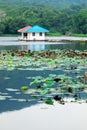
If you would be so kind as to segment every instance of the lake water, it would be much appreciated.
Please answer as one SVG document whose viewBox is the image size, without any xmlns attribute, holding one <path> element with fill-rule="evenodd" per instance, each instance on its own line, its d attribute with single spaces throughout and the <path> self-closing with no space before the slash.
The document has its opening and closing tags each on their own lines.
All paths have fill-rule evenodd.
<svg viewBox="0 0 87 130">
<path fill-rule="evenodd" d="M 80 104 L 75 102 L 73 103 L 67 103 L 64 105 L 62 105 L 56 102 L 53 106 L 51 106 L 44 104 L 38 103 L 34 100 L 30 99 L 28 102 L 25 100 L 29 98 L 29 94 L 25 94 L 21 92 L 20 87 L 29 85 L 29 79 L 26 77 L 33 76 L 39 76 L 39 74 L 48 76 L 48 74 L 54 74 L 54 73 L 58 74 L 63 72 L 57 71 L 48 70 L 44 71 L 44 74 L 42 71 L 18 70 L 11 70 L 13 71 L 5 70 L 0 70 L 0 130 L 37 130 L 83 130 L 87 130 L 87 124 L 86 126 L 87 116 L 87 103 L 84 103 Z M 73 42 L 75 43 L 69 42 L 58 42 L 54 43 L 50 42 L 30 42 L 18 41 L 17 37 L 0 37 L 0 50 L 10 50 L 14 49 L 21 50 L 42 50 L 61 49 L 65 49 L 82 50 L 86 50 L 87 48 L 87 43 L 79 43 Z"/>
<path fill-rule="evenodd" d="M 22 41 L 18 41 L 18 38 L 16 37 L 0 37 L 0 49 L 3 50 L 1 49 L 10 50 L 14 49 L 23 50 L 36 50 L 36 51 L 40 50 L 44 50 L 57 49 L 66 49 L 79 50 L 83 50 L 87 49 L 87 43 L 81 42 L 82 43 L 78 42 L 43 42 L 45 41 L 41 42 L 30 42 Z"/>
</svg>

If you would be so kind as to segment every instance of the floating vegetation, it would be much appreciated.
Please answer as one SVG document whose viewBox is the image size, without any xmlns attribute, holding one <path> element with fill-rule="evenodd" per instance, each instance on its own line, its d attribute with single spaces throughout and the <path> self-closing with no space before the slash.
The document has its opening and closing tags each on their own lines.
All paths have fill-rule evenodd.
<svg viewBox="0 0 87 130">
<path fill-rule="evenodd" d="M 72 70 L 76 70 L 82 68 L 87 68 L 87 51 L 82 52 L 80 51 L 64 50 L 42 51 L 36 52 L 38 51 L 32 51 L 34 52 L 29 51 L 25 52 L 27 51 L 17 51 L 15 50 L 8 52 L 4 50 L 5 51 L 0 51 L 0 69 L 5 69 L 9 70 L 18 69 L 24 70 L 25 69 L 34 70 L 43 69 L 41 70 L 48 69 L 52 69 L 59 70 L 57 69 Z"/>
<path fill-rule="evenodd" d="M 22 92 L 27 92 L 28 88 L 28 86 L 25 86 L 21 87 Z"/>
<path fill-rule="evenodd" d="M 64 98 L 72 98 L 73 100 L 73 97 L 76 101 L 78 98 L 78 102 L 80 100 L 81 102 L 82 96 L 81 97 L 79 96 L 81 92 L 82 93 L 86 93 L 87 89 L 87 83 L 84 83 L 86 84 L 80 82 L 78 78 L 76 80 L 76 77 L 70 77 L 63 74 L 64 75 L 51 75 L 53 74 L 49 75 L 46 79 L 46 76 L 45 78 L 41 76 L 41 79 L 39 75 L 39 80 L 37 75 L 37 77 L 31 77 L 32 80 L 33 78 L 33 82 L 30 82 L 30 83 L 29 87 L 30 85 L 32 89 L 33 85 L 36 85 L 36 91 L 35 88 L 34 89 L 35 91 L 32 91 L 31 96 L 32 94 L 39 95 L 39 98 L 46 103 L 47 103 L 46 100 L 49 101 L 46 99 L 50 98 L 51 101 L 52 99 L 61 103 L 64 103 Z M 28 90 L 29 93 L 30 89 L 30 87 Z M 86 95 L 87 97 L 87 94 Z"/>
<path fill-rule="evenodd" d="M 54 103 L 52 99 L 48 98 L 49 99 L 46 99 L 45 103 L 50 105 L 54 105 L 52 104 Z"/>
<path fill-rule="evenodd" d="M 16 70 L 14 71 L 20 70 L 36 71 L 40 71 L 40 73 L 45 72 L 44 76 L 39 76 L 31 77 L 33 76 L 25 77 L 28 81 L 29 79 L 29 85 L 21 86 L 21 89 L 22 93 L 27 94 L 32 98 L 35 100 L 37 100 L 39 102 L 44 102 L 50 105 L 52 105 L 54 104 L 54 100 L 62 104 L 63 104 L 67 101 L 64 99 L 72 98 L 72 103 L 73 99 L 76 101 L 86 100 L 87 96 L 87 50 L 82 51 L 74 50 L 76 51 L 71 50 L 67 50 L 65 49 L 63 50 L 57 50 L 39 51 L 16 51 L 18 50 L 6 51 L 4 50 L 0 51 L 0 70 L 6 70 L 10 71 Z M 7 88 L 7 91 L 14 91 L 19 94 L 20 94 L 18 90 L 16 89 Z M 52 74 L 46 75 L 46 71 L 49 71 L 47 70 L 52 71 Z M 10 80 L 10 77 L 4 77 L 5 80 Z M 4 100 L 6 99 L 2 96 L 1 95 L 0 100 Z M 20 101 L 25 101 L 21 99 Z"/>
</svg>

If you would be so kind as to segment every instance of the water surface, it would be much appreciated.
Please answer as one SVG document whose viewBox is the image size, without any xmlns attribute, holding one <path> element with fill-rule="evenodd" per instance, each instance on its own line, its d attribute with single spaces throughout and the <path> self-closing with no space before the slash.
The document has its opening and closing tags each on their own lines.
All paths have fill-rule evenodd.
<svg viewBox="0 0 87 130">
<path fill-rule="evenodd" d="M 18 38 L 16 37 L 0 37 L 0 49 L 3 50 L 1 49 L 10 50 L 14 49 L 23 50 L 36 50 L 36 51 L 40 50 L 44 50 L 57 49 L 66 49 L 79 50 L 83 50 L 87 49 L 87 43 L 83 42 L 43 42 L 45 41 L 41 42 L 36 42 L 38 41 L 34 42 L 32 42 L 26 41 L 28 42 L 24 41 L 18 41 Z"/>
<path fill-rule="evenodd" d="M 85 103 L 81 104 L 77 103 L 73 103 L 62 105 L 57 102 L 53 106 L 49 106 L 45 104 L 38 104 L 36 100 L 34 100 L 30 99 L 29 98 L 29 94 L 25 94 L 21 92 L 20 87 L 29 85 L 30 80 L 26 77 L 33 76 L 37 76 L 41 75 L 43 76 L 47 76 L 50 74 L 55 74 L 63 73 L 63 71 L 55 71 L 49 70 L 43 71 L 15 70 L 10 71 L 6 70 L 0 70 L 0 96 L 3 96 L 3 98 L 0 102 L 0 130 L 25 130 L 23 129 L 30 130 L 36 130 L 34 129 L 41 130 L 68 130 L 87 130 L 87 114 L 86 116 L 87 110 L 87 104 Z M 65 42 L 55 42 L 57 43 L 51 42 L 30 42 L 18 41 L 17 37 L 0 37 L 0 50 L 10 50 L 14 49 L 21 50 L 42 50 L 61 49 L 65 49 L 82 50 L 86 50 L 87 48 L 87 43 Z M 29 99 L 29 100 L 27 103 L 25 99 Z"/>
</svg>

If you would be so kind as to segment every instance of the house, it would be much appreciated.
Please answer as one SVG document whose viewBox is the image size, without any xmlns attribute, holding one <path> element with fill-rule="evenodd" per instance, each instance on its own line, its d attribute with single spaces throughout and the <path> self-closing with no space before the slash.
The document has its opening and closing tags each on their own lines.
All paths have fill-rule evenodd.
<svg viewBox="0 0 87 130">
<path fill-rule="evenodd" d="M 48 31 L 48 30 L 39 26 L 35 26 L 31 27 L 32 26 L 27 26 L 23 28 L 18 30 L 19 33 L 21 33 L 21 36 L 20 40 L 24 40 L 37 41 L 41 41 L 39 40 L 43 41 L 46 40 L 45 33 L 50 31 Z"/>
<path fill-rule="evenodd" d="M 24 31 L 30 28 L 31 28 L 31 26 L 27 26 L 23 28 L 18 30 L 19 33 L 21 33 L 21 37 L 19 37 L 19 40 L 26 40 L 27 39 L 26 34 Z"/>
</svg>

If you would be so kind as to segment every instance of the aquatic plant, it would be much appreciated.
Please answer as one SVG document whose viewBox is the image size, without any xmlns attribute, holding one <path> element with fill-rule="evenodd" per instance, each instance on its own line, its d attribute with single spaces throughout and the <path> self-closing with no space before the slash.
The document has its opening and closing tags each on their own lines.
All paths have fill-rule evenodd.
<svg viewBox="0 0 87 130">
<path fill-rule="evenodd" d="M 8 51 L 4 50 L 0 51 L 0 70 L 6 70 L 11 71 L 16 70 L 14 71 L 21 70 L 40 71 L 41 73 L 45 71 L 45 73 L 49 70 L 53 72 L 52 74 L 42 76 L 38 76 L 32 77 L 33 76 L 28 77 L 29 83 L 29 85 L 27 86 L 21 86 L 21 89 L 22 93 L 26 94 L 27 93 L 28 94 L 35 100 L 47 103 L 48 104 L 53 105 L 54 101 L 54 100 L 60 102 L 60 103 L 64 103 L 64 98 L 67 97 L 72 97 L 72 98 L 80 100 L 80 98 L 79 94 L 82 93 L 87 93 L 87 50 L 83 51 L 84 52 L 76 50 L 74 50 L 76 51 L 63 49 L 64 50 L 57 50 L 37 51 L 20 51 L 14 50 Z"/>
</svg>

